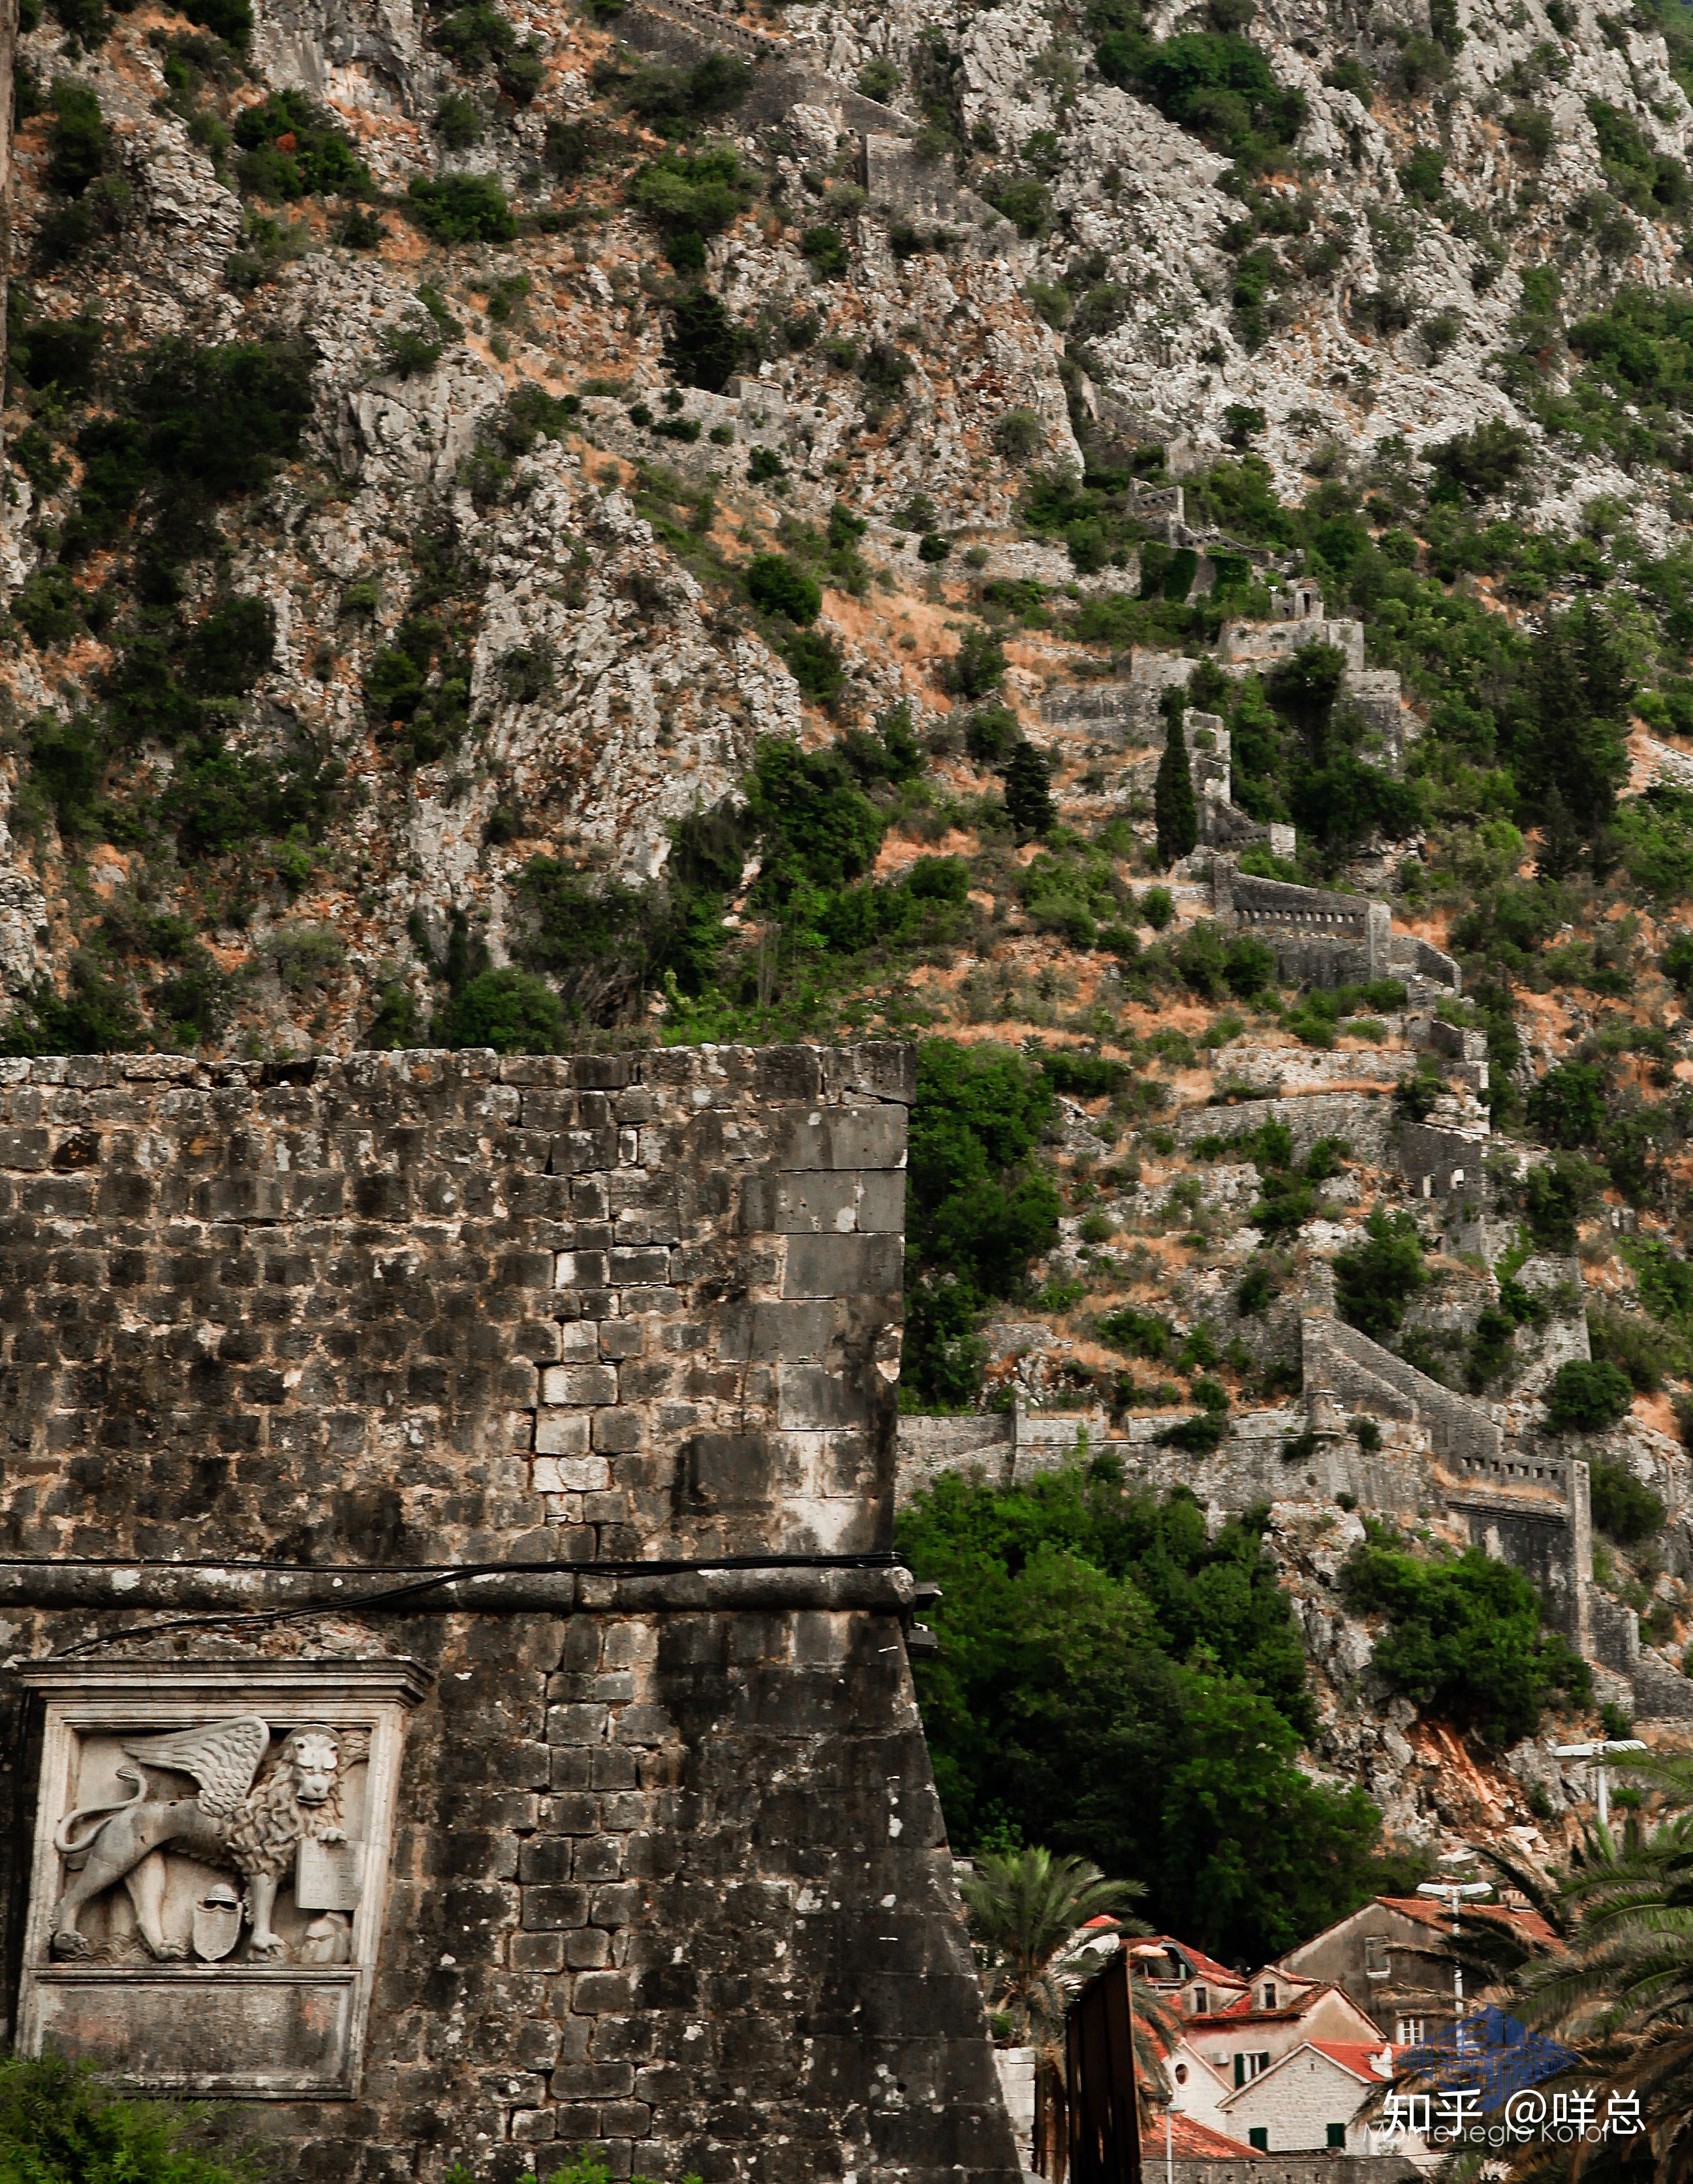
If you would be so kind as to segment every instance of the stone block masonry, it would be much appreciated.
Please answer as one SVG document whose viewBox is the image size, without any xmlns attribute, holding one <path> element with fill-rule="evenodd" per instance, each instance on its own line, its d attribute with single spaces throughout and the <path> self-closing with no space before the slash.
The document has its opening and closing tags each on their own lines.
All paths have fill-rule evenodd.
<svg viewBox="0 0 1693 2184">
<path fill-rule="evenodd" d="M 171 1678 L 298 1662 L 356 1726 L 355 1664 L 414 1663 L 382 1916 L 373 1925 L 370 2006 L 349 2097 L 266 2102 L 290 2176 L 339 2184 L 437 2184 L 455 2158 L 494 2184 L 595 2145 L 619 2173 L 822 2184 L 1011 2181 L 1016 2170 L 902 1639 L 911 1588 L 890 1561 L 908 1049 L 873 1045 L 521 1060 L 431 1052 L 262 1067 L 148 1056 L 0 1063 L 0 1351 L 8 1451 L 0 1501 L 0 1602 L 14 1672 L 0 1678 L 14 1812 L 55 1814 L 33 1743 L 31 1664 L 70 1649 L 111 1676 L 157 1664 L 149 1722 L 171 1731 Z M 111 1887 L 108 1958 L 31 1965 L 36 1982 L 114 1981 L 133 2024 L 174 1977 L 212 1982 L 228 2032 L 307 1962 L 153 1964 Z M 9 1840 L 0 1858 L 13 1987 L 28 1934 L 47 1930 L 40 1889 Z M 334 1911 L 309 1929 L 315 1978 L 336 1978 Z M 182 1797 L 192 1783 L 148 1767 L 155 1793 Z M 300 1721 L 272 1703 L 277 1740 Z"/>
</svg>

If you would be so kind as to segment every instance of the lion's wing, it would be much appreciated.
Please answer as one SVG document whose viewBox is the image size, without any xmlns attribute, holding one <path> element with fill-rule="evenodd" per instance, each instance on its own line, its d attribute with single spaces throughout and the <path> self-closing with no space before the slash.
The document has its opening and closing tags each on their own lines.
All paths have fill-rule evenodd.
<svg viewBox="0 0 1693 2184">
<path fill-rule="evenodd" d="M 206 1725 L 123 1741 L 125 1752 L 148 1765 L 187 1773 L 197 1782 L 201 1807 L 210 1818 L 226 1819 L 235 1813 L 249 1790 L 271 1737 L 267 1723 L 258 1716 L 243 1716 Z"/>
</svg>

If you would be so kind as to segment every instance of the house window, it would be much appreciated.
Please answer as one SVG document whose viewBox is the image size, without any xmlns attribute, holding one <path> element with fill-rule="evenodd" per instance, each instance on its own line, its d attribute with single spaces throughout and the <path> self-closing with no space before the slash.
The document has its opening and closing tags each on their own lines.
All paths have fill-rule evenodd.
<svg viewBox="0 0 1693 2184">
<path fill-rule="evenodd" d="M 1193 1992 L 1193 2010 L 1195 2014 L 1209 2014 L 1210 2000 L 1208 1992 L 1204 1987 L 1197 1987 Z"/>
<path fill-rule="evenodd" d="M 1187 2081 L 1189 2074 L 1187 2064 L 1177 2064 L 1173 2070 L 1176 2081 L 1178 2086 L 1184 2086 Z"/>
<path fill-rule="evenodd" d="M 1344 2150 L 1346 2140 L 1346 2125 L 1343 2122 L 1329 2122 L 1327 2126 L 1327 2148 L 1332 2150 Z"/>
<path fill-rule="evenodd" d="M 1414 2046 L 1421 2044 L 1425 2038 L 1425 2020 L 1421 2016 L 1406 2016 L 1397 2019 L 1395 2037 L 1396 2044 Z"/>
<path fill-rule="evenodd" d="M 1364 1939 L 1366 1977 L 1372 1981 L 1385 1980 L 1391 1975 L 1391 1962 L 1388 1940 L 1383 1936 L 1367 1936 Z"/>
<path fill-rule="evenodd" d="M 1243 2086 L 1269 2068 L 1271 2059 L 1268 2051 L 1257 2053 L 1237 2052 L 1234 2056 L 1234 2081 L 1237 2086 Z"/>
<path fill-rule="evenodd" d="M 1273 1982 L 1266 1982 L 1262 1990 L 1262 2008 L 1270 2010 L 1275 2010 L 1278 2005 L 1277 1989 Z"/>
<path fill-rule="evenodd" d="M 1268 2135 L 1266 2127 L 1253 2127 L 1249 2130 L 1248 2142 L 1256 2151 L 1268 2153 Z"/>
</svg>

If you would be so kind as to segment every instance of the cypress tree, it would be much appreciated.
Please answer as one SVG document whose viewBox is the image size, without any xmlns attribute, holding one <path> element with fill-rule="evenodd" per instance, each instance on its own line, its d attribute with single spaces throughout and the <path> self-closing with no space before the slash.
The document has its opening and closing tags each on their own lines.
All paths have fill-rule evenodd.
<svg viewBox="0 0 1693 2184">
<path fill-rule="evenodd" d="M 1154 811 L 1159 859 L 1165 866 L 1192 852 L 1198 840 L 1198 816 L 1183 725 L 1186 705 L 1185 694 L 1178 688 L 1166 689 L 1159 702 L 1166 723 L 1166 738 L 1154 786 Z"/>
</svg>

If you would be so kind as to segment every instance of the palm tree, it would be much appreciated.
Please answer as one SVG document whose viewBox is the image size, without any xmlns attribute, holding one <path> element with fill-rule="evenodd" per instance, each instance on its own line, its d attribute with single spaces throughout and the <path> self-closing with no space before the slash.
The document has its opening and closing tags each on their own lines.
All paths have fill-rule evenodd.
<svg viewBox="0 0 1693 2184">
<path fill-rule="evenodd" d="M 1612 2098 L 1638 2098 L 1644 2136 L 1601 2146 L 1529 2147 L 1514 2165 L 1519 2174 L 1607 2175 L 1623 2166 L 1643 2184 L 1689 2184 L 1693 2178 L 1693 1754 L 1652 1754 L 1627 1769 L 1645 1786 L 1657 1808 L 1652 1823 L 1629 1810 L 1620 1842 L 1608 1829 L 1588 1828 L 1547 1913 L 1564 1947 L 1521 1964 L 1502 1999 L 1515 2015 L 1574 2047 L 1583 2063 L 1558 2084 L 1592 2094 L 1601 2118 Z"/>
<path fill-rule="evenodd" d="M 1013 2042 L 1036 2049 L 1037 2070 L 1036 2166 L 1043 2167 L 1046 2119 L 1062 2099 L 1066 2012 L 1075 1994 L 1097 1964 L 1078 1949 L 1086 1927 L 1089 1942 L 1149 1933 L 1143 1921 L 1123 1915 L 1127 1905 L 1145 1894 L 1138 1882 L 1109 1880 L 1091 1861 L 1031 1846 L 1016 1852 L 986 1854 L 961 1890 L 969 1914 L 990 2009 L 1009 2019 Z M 1180 2035 L 1179 2021 L 1162 1996 L 1134 1970 L 1131 1958 L 1130 1992 L 1137 2084 L 1143 2103 L 1167 2097 L 1160 2064 Z M 1112 1923 L 1092 1928 L 1089 1922 L 1104 1919 Z"/>
<path fill-rule="evenodd" d="M 1030 1847 L 1014 1852 L 986 1854 L 961 1888 L 983 1964 L 989 2007 L 1010 2019 L 1013 2038 L 1020 2044 L 1061 2048 L 1064 2015 L 1080 1967 L 1066 1975 L 1060 1962 L 1082 1927 L 1098 1917 L 1115 1918 L 1109 1934 L 1148 1932 L 1144 1924 L 1119 1915 L 1145 1892 L 1137 1883 L 1108 1880 L 1098 1867 L 1079 1856 L 1055 1857 L 1042 1847 Z"/>
</svg>

